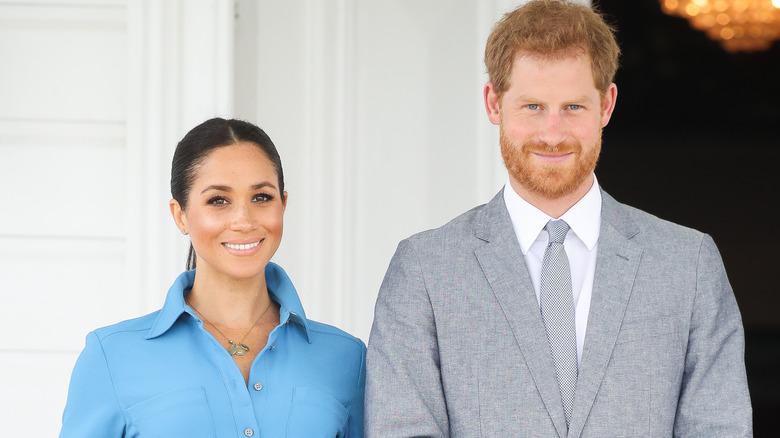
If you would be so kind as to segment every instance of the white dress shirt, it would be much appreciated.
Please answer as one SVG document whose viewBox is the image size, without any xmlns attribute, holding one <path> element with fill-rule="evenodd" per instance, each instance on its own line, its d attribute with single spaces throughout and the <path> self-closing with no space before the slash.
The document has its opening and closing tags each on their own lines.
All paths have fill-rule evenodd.
<svg viewBox="0 0 780 438">
<path fill-rule="evenodd" d="M 559 218 L 565 220 L 570 227 L 563 244 L 568 257 L 571 271 L 573 297 L 575 312 L 575 326 L 577 342 L 578 365 L 581 361 L 594 280 L 598 242 L 601 220 L 601 194 L 594 174 L 593 185 L 584 197 Z M 543 257 L 549 238 L 544 228 L 549 220 L 554 219 L 531 204 L 518 195 L 507 181 L 504 191 L 504 198 L 537 298 L 539 302 L 541 269 Z"/>
</svg>

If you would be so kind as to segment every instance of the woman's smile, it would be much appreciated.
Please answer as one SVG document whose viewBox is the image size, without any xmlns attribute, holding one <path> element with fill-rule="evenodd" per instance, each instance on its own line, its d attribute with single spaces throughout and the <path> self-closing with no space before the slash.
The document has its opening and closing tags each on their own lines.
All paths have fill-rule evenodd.
<svg viewBox="0 0 780 438">
<path fill-rule="evenodd" d="M 262 239 L 249 243 L 235 243 L 223 242 L 222 245 L 227 248 L 229 253 L 236 255 L 243 256 L 252 255 L 259 250 L 259 246 L 263 239 Z"/>
</svg>

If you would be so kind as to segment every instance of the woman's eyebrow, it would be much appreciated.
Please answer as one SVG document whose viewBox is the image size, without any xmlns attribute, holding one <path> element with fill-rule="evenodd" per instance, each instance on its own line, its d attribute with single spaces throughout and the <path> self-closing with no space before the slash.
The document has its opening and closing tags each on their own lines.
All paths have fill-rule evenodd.
<svg viewBox="0 0 780 438">
<path fill-rule="evenodd" d="M 201 194 L 202 194 L 210 190 L 222 191 L 227 192 L 231 192 L 232 188 L 228 186 L 224 185 L 210 185 L 202 190 Z M 251 186 L 252 189 L 255 190 L 267 187 L 270 187 L 276 189 L 276 186 L 272 183 L 268 181 L 263 181 L 265 182 L 258 183 Z"/>
<path fill-rule="evenodd" d="M 214 190 L 221 191 L 229 192 L 232 190 L 229 186 L 219 185 L 210 185 L 203 189 L 201 193 L 202 194 L 210 190 Z"/>
<path fill-rule="evenodd" d="M 260 189 L 265 187 L 269 187 L 275 189 L 276 189 L 276 186 L 272 183 L 268 181 L 264 181 L 264 182 L 259 183 L 252 186 L 252 189 Z"/>
</svg>

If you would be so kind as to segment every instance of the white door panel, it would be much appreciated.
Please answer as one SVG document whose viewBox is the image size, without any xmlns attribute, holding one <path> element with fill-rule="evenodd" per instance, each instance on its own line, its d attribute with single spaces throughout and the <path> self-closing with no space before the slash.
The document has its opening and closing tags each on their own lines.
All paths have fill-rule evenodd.
<svg viewBox="0 0 780 438">
<path fill-rule="evenodd" d="M 185 241 L 178 234 L 168 215 L 168 176 L 173 147 L 186 129 L 213 115 L 231 116 L 228 108 L 232 97 L 232 0 L 163 1 L 151 0 L 39 0 L 31 3 L 0 1 L 0 186 L 6 188 L 0 208 L 0 437 L 58 435 L 71 370 L 88 331 L 159 308 L 170 284 L 183 265 Z"/>
</svg>

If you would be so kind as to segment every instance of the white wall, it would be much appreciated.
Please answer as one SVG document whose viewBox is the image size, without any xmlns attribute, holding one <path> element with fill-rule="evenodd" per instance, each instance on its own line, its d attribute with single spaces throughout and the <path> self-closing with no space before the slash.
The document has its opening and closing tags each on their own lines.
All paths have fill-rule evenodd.
<svg viewBox="0 0 780 438">
<path fill-rule="evenodd" d="M 88 330 L 157 309 L 172 278 L 182 265 L 184 244 L 167 214 L 169 164 L 175 143 L 187 128 L 214 114 L 232 114 L 233 3 L 221 0 L 175 1 L 139 0 L 38 0 L 34 2 L 0 1 L 0 186 L 5 187 L 5 200 L 0 208 L 0 436 L 57 435 L 71 369 Z"/>
<path fill-rule="evenodd" d="M 287 269 L 300 292 L 309 317 L 337 325 L 367 341 L 373 315 L 373 306 L 384 272 L 398 242 L 413 233 L 441 225 L 461 212 L 490 199 L 506 179 L 497 146 L 497 132 L 484 115 L 481 90 L 486 80 L 482 59 L 485 41 L 500 11 L 511 8 L 515 2 L 415 0 L 384 2 L 350 0 L 279 2 L 239 2 L 237 59 L 256 58 L 256 64 L 238 71 L 236 100 L 238 115 L 256 121 L 274 140 L 282 156 L 289 195 L 285 237 L 276 259 Z"/>
<path fill-rule="evenodd" d="M 440 225 L 461 212 L 490 199 L 505 181 L 494 127 L 487 122 L 480 95 L 485 79 L 482 55 L 485 40 L 500 12 L 515 6 L 510 0 L 401 0 L 385 2 L 352 0 L 251 1 L 209 0 L 41 0 L 26 2 L 0 0 L 0 182 L 6 189 L 0 221 L 0 437 L 26 436 L 32 427 L 40 436 L 57 436 L 70 371 L 89 329 L 158 309 L 170 283 L 183 266 L 187 242 L 174 227 L 168 213 L 170 159 L 176 143 L 189 128 L 214 115 L 243 117 L 266 128 L 281 152 L 289 195 L 284 242 L 276 257 L 296 283 L 309 317 L 340 326 L 367 341 L 378 287 L 398 241 L 415 232 Z"/>
</svg>

